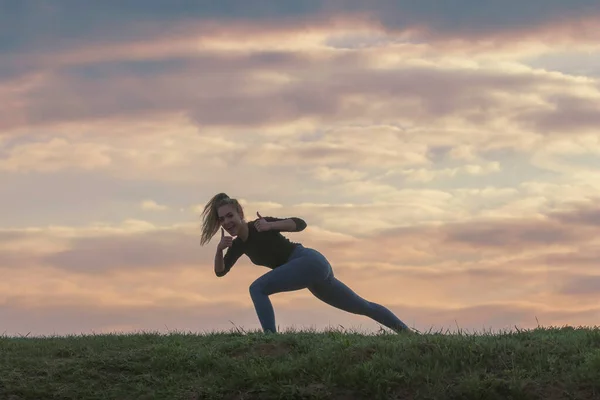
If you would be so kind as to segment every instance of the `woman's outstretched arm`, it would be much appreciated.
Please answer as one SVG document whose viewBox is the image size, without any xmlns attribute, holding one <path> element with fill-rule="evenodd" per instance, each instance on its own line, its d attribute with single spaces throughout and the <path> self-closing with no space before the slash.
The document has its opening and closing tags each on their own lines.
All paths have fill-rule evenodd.
<svg viewBox="0 0 600 400">
<path fill-rule="evenodd" d="M 295 217 L 286 218 L 284 219 L 272 217 L 263 217 L 269 224 L 272 230 L 292 232 L 299 232 L 305 229 L 307 225 L 303 219 Z"/>
</svg>

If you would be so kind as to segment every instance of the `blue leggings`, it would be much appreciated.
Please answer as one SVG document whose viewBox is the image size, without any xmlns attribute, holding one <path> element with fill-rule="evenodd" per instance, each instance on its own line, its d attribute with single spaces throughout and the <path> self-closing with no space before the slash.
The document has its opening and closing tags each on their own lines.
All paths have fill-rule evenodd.
<svg viewBox="0 0 600 400">
<path fill-rule="evenodd" d="M 264 332 L 276 332 L 275 317 L 273 307 L 268 296 L 277 293 L 300 290 L 306 288 L 316 297 L 322 301 L 336 308 L 355 314 L 366 316 L 397 332 L 408 330 L 407 326 L 388 309 L 381 305 L 365 300 L 335 277 L 331 266 L 327 259 L 319 252 L 313 249 L 298 245 L 286 263 L 268 272 L 254 281 L 249 288 L 252 300 Z"/>
</svg>

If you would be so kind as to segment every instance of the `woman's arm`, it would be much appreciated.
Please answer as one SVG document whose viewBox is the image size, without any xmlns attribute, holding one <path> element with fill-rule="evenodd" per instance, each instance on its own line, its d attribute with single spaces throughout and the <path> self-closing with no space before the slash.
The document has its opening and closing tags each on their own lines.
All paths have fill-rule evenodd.
<svg viewBox="0 0 600 400">
<path fill-rule="evenodd" d="M 243 253 L 239 245 L 235 239 L 232 246 L 228 248 L 226 253 L 223 256 L 223 250 L 217 249 L 215 256 L 214 264 L 215 274 L 218 277 L 222 277 L 226 275 L 234 265 Z"/>
<path fill-rule="evenodd" d="M 292 232 L 299 232 L 305 229 L 307 225 L 305 221 L 300 218 L 294 217 L 283 219 L 272 217 L 265 217 L 265 219 L 269 224 L 272 230 Z"/>
<path fill-rule="evenodd" d="M 226 274 L 225 269 L 224 261 L 223 250 L 222 250 L 218 248 L 217 249 L 215 256 L 214 265 L 214 270 L 217 277 L 221 277 L 225 275 Z"/>
</svg>

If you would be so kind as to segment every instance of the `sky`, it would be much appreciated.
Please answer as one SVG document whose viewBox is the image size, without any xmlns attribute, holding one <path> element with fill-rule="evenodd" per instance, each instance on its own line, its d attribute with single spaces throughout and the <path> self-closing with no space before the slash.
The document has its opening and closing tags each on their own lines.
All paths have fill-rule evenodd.
<svg viewBox="0 0 600 400">
<path fill-rule="evenodd" d="M 600 51 L 600 4 L 597 0 L 389 1 L 322 0 L 198 1 L 119 0 L 87 3 L 73 0 L 0 0 L 0 332 L 6 335 L 59 335 L 147 331 L 203 332 L 260 328 L 248 291 L 249 284 L 269 270 L 242 257 L 226 277 L 216 278 L 212 264 L 218 237 L 200 247 L 201 208 L 219 191 L 241 200 L 249 220 L 256 215 L 303 218 L 308 226 L 304 231 L 284 234 L 291 240 L 321 251 L 331 263 L 336 276 L 367 300 L 386 305 L 408 325 L 421 331 L 484 332 L 552 326 L 595 326 L 600 319 Z M 380 326 L 370 319 L 334 309 L 303 291 L 272 295 L 279 330 L 344 328 L 376 333 Z"/>
</svg>

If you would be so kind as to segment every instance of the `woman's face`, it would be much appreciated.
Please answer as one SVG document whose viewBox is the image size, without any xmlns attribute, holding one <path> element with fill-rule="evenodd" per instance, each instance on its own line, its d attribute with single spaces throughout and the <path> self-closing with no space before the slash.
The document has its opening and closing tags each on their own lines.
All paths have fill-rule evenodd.
<svg viewBox="0 0 600 400">
<path fill-rule="evenodd" d="M 234 205 L 227 204 L 222 206 L 218 208 L 218 216 L 220 225 L 232 236 L 237 236 L 241 225 L 243 222 L 243 217 L 238 211 Z"/>
</svg>

